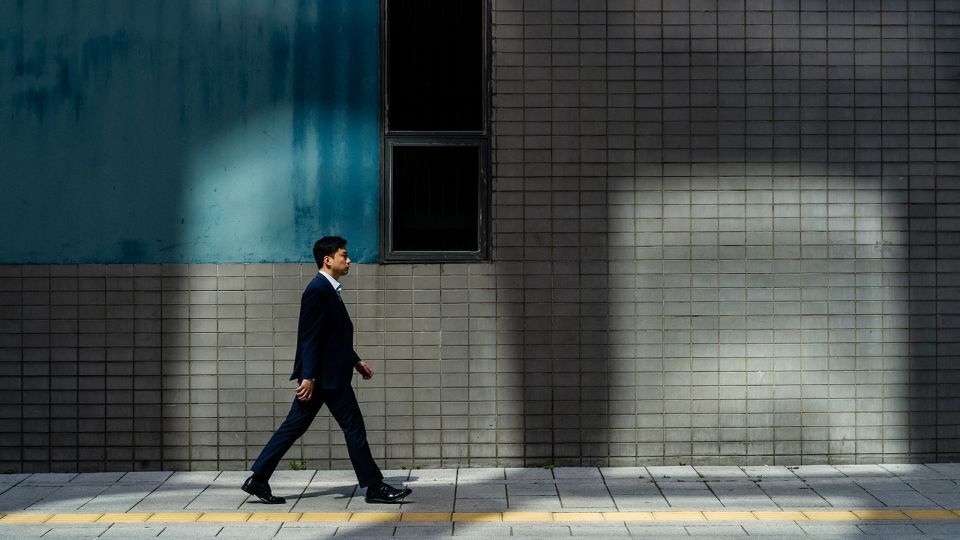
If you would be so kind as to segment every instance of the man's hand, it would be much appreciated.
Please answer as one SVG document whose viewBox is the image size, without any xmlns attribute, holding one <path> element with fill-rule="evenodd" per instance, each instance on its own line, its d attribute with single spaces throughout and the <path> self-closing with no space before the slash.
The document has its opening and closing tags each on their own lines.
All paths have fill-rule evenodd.
<svg viewBox="0 0 960 540">
<path fill-rule="evenodd" d="M 314 381 L 308 380 L 302 380 L 299 385 L 295 391 L 295 394 L 298 400 L 303 401 L 308 401 L 311 399 L 314 387 Z"/>
<path fill-rule="evenodd" d="M 371 379 L 374 373 L 374 371 L 369 365 L 362 361 L 359 361 L 355 366 L 356 371 L 360 373 L 365 380 Z"/>
</svg>

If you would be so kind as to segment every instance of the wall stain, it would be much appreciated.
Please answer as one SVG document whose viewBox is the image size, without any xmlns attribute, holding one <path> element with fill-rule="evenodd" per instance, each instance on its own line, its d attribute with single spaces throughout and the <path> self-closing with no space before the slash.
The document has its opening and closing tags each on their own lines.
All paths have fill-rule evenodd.
<svg viewBox="0 0 960 540">
<path fill-rule="evenodd" d="M 49 90 L 42 88 L 40 89 L 32 89 L 16 93 L 13 99 L 15 110 L 27 110 L 31 112 L 40 120 L 42 120 L 47 110 L 49 102 Z"/>
<path fill-rule="evenodd" d="M 289 67 L 290 45 L 288 33 L 284 31 L 275 30 L 272 34 L 270 41 L 270 47 L 272 62 L 272 75 L 271 80 L 272 100 L 277 101 L 282 99 L 286 93 L 288 71 Z"/>
<path fill-rule="evenodd" d="M 143 242 L 135 239 L 121 239 L 119 243 L 121 254 L 121 261 L 124 263 L 136 263 L 144 261 L 145 259 L 146 250 Z"/>
<path fill-rule="evenodd" d="M 108 79 L 111 73 L 115 55 L 126 55 L 129 50 L 129 39 L 126 33 L 119 30 L 110 35 L 99 36 L 85 40 L 81 48 L 81 72 L 85 78 L 89 78 L 92 73 L 104 73 Z"/>
</svg>

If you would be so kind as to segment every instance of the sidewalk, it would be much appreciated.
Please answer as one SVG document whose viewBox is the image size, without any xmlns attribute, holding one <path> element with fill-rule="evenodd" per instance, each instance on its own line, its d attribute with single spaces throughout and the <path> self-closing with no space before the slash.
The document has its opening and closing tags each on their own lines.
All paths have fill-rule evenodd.
<svg viewBox="0 0 960 540">
<path fill-rule="evenodd" d="M 412 487 L 415 492 L 401 505 L 367 505 L 351 471 L 278 471 L 270 482 L 275 494 L 288 498 L 285 505 L 265 505 L 238 489 L 248 473 L 243 471 L 0 474 L 0 538 L 160 537 L 197 539 L 218 537 L 291 538 L 420 536 L 425 537 L 474 536 L 566 537 L 595 536 L 610 537 L 651 536 L 766 537 L 803 536 L 847 538 L 866 534 L 903 537 L 960 538 L 960 464 L 767 467 L 695 467 L 691 466 L 529 469 L 480 468 L 385 471 L 387 482 Z"/>
</svg>

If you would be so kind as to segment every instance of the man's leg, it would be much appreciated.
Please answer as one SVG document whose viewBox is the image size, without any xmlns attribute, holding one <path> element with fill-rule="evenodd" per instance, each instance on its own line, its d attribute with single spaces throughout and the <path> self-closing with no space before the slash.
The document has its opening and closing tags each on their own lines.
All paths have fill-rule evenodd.
<svg viewBox="0 0 960 540">
<path fill-rule="evenodd" d="M 259 478 L 265 481 L 272 475 L 283 456 L 298 438 L 304 434 L 311 424 L 323 404 L 323 399 L 319 396 L 320 392 L 315 391 L 311 399 L 305 403 L 295 398 L 287 417 L 279 427 L 265 446 L 251 469 Z"/>
<path fill-rule="evenodd" d="M 363 418 L 352 387 L 339 390 L 320 390 L 321 394 L 331 413 L 343 430 L 350 458 L 356 474 L 360 487 L 377 486 L 382 483 L 383 475 L 373 459 L 367 439 Z"/>
</svg>

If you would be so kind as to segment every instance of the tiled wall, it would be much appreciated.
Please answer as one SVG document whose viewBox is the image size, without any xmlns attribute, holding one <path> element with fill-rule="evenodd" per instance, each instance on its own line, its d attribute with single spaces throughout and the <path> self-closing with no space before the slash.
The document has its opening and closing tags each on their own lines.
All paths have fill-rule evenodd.
<svg viewBox="0 0 960 540">
<path fill-rule="evenodd" d="M 375 454 L 385 466 L 594 464 L 833 463 L 957 460 L 958 449 L 958 240 L 960 236 L 960 4 L 944 1 L 494 0 L 493 261 L 487 264 L 355 266 L 344 295 L 356 323 L 358 350 L 378 370 L 374 380 L 356 382 Z M 245 468 L 285 413 L 291 398 L 290 370 L 300 289 L 315 271 L 310 265 L 5 266 L 0 277 L 0 465 L 20 471 L 161 468 Z M 323 414 L 289 457 L 314 468 L 349 466 L 336 423 Z"/>
</svg>

